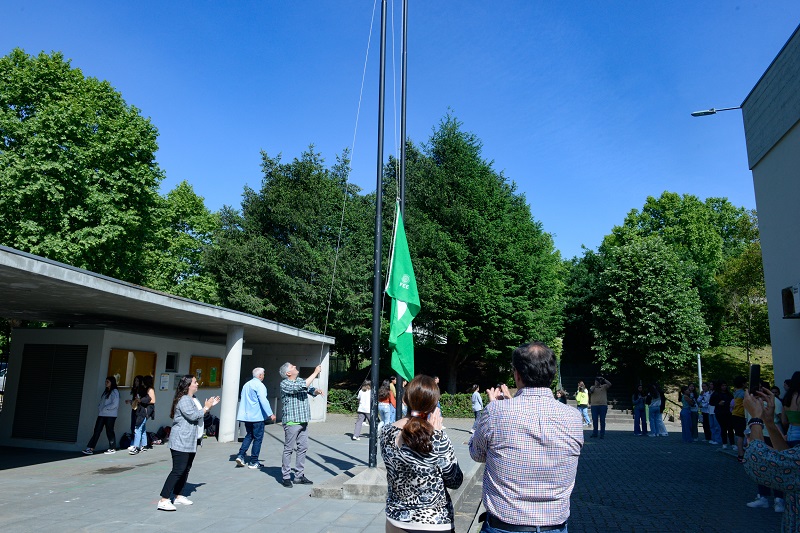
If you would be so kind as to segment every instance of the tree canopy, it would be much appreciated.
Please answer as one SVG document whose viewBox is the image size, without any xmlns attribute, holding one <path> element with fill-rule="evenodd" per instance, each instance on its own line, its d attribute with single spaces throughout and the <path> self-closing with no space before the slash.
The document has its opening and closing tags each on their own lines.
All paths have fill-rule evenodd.
<svg viewBox="0 0 800 533">
<path fill-rule="evenodd" d="M 605 369 L 631 368 L 640 376 L 645 372 L 672 370 L 680 367 L 708 345 L 708 330 L 701 312 L 701 304 L 697 289 L 693 287 L 685 265 L 674 251 L 657 236 L 651 236 L 611 249 L 600 277 L 596 301 L 592 307 L 592 314 L 595 318 L 592 325 L 598 359 Z"/>
<path fill-rule="evenodd" d="M 217 285 L 203 261 L 203 255 L 213 244 L 212 240 L 220 225 L 218 214 L 211 213 L 205 205 L 204 199 L 196 194 L 188 182 L 182 181 L 164 197 L 160 199 L 154 217 L 155 233 L 154 244 L 147 257 L 146 277 L 143 284 L 151 288 L 188 298 L 213 304 L 218 303 Z"/>
<path fill-rule="evenodd" d="M 358 187 L 347 183 L 348 157 L 347 152 L 329 169 L 312 146 L 299 157 L 288 163 L 282 163 L 280 155 L 273 157 L 262 151 L 262 185 L 259 191 L 245 187 L 241 212 L 227 206 L 221 213 L 221 229 L 206 257 L 207 265 L 219 285 L 219 293 L 223 305 L 313 331 L 322 332 L 327 327 L 328 334 L 337 336 L 337 349 L 349 354 L 359 352 L 368 342 L 371 325 L 371 289 L 372 225 L 369 216 L 374 199 L 360 195 Z M 331 300 L 329 317 L 327 312 L 329 296 Z M 336 282 L 331 286 L 335 268 Z"/>
<path fill-rule="evenodd" d="M 492 163 L 482 158 L 480 141 L 474 134 L 463 131 L 458 120 L 448 114 L 419 153 L 411 153 L 407 166 L 407 233 L 423 308 L 414 323 L 423 334 L 423 342 L 447 358 L 449 371 L 448 391 L 455 392 L 458 368 L 469 360 L 497 361 L 499 355 L 507 356 L 514 347 L 531 339 L 550 342 L 559 335 L 561 328 L 561 262 L 551 237 L 532 216 L 524 196 L 516 193 L 514 184 L 492 168 Z M 510 363 L 504 357 L 502 364 L 508 371 Z"/>
<path fill-rule="evenodd" d="M 711 329 L 713 341 L 718 344 L 726 313 L 725 303 L 722 299 L 716 277 L 726 259 L 741 253 L 758 235 L 754 215 L 741 207 L 735 207 L 725 198 L 709 198 L 704 202 L 692 195 L 664 192 L 657 198 L 649 196 L 641 210 L 632 209 L 621 226 L 615 226 L 603 242 L 602 249 L 627 244 L 648 236 L 657 235 L 669 246 L 685 266 L 694 286 L 700 295 L 704 319 Z"/>
<path fill-rule="evenodd" d="M 157 131 L 154 126 L 121 96 L 108 82 L 85 76 L 59 53 L 30 56 L 19 48 L 0 59 L 0 243 L 107 275 L 138 283 L 145 278 L 145 257 L 153 239 L 153 213 L 158 201 L 158 187 L 163 175 L 155 160 Z"/>
</svg>

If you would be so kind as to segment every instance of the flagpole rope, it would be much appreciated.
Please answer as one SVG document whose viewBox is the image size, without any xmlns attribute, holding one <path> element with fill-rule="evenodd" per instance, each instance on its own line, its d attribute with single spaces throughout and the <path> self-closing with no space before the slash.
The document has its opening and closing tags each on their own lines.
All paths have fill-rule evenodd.
<svg viewBox="0 0 800 533">
<path fill-rule="evenodd" d="M 356 114 L 353 138 L 351 145 L 350 156 L 347 167 L 347 172 L 343 194 L 343 199 L 341 216 L 333 267 L 323 330 L 323 336 L 327 335 L 327 331 L 332 300 L 332 295 L 335 284 L 341 241 L 349 187 L 349 179 L 352 168 L 352 163 L 355 152 L 356 141 L 366 75 L 371 44 L 371 40 L 374 24 L 377 0 L 374 0 L 372 13 L 365 56 Z M 320 344 L 319 366 L 324 358 L 324 344 Z"/>
</svg>

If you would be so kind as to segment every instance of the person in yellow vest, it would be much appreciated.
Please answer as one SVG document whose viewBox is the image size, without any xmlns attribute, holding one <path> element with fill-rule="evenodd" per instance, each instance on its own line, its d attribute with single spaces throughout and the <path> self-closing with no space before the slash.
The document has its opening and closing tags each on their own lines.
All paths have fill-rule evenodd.
<svg viewBox="0 0 800 533">
<path fill-rule="evenodd" d="M 591 426 L 591 421 L 589 417 L 588 410 L 589 396 L 587 390 L 583 381 L 578 381 L 578 389 L 576 393 L 575 398 L 577 403 L 577 407 L 581 414 L 583 418 L 584 425 Z"/>
</svg>

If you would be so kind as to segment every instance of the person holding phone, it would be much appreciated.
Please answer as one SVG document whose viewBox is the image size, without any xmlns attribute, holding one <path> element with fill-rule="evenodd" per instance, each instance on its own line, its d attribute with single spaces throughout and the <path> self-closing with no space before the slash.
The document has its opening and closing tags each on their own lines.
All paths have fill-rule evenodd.
<svg viewBox="0 0 800 533">
<path fill-rule="evenodd" d="M 608 407 L 607 391 L 611 387 L 611 383 L 603 377 L 597 377 L 593 385 L 589 390 L 591 405 L 592 420 L 593 426 L 593 431 L 590 437 L 594 438 L 598 437 L 598 424 L 600 428 L 599 438 L 603 439 L 605 434 L 606 424 L 606 418 Z"/>
<path fill-rule="evenodd" d="M 454 508 L 447 489 L 457 489 L 463 483 L 463 474 L 460 468 L 450 439 L 443 430 L 441 413 L 437 406 L 440 394 L 439 389 L 433 378 L 421 375 L 413 379 L 405 389 L 403 401 L 408 407 L 408 416 L 392 424 L 383 425 L 379 437 L 380 446 L 386 469 L 388 488 L 385 513 L 386 513 L 386 533 L 401 533 L 408 530 L 419 531 L 454 531 Z"/>
<path fill-rule="evenodd" d="M 800 447 L 790 448 L 779 428 L 774 422 L 775 410 L 774 396 L 769 389 L 763 388 L 752 395 L 746 393 L 743 402 L 746 409 L 752 416 L 748 424 L 750 431 L 750 442 L 746 450 L 746 457 L 744 463 L 744 470 L 755 482 L 778 491 L 784 491 L 786 503 L 783 507 L 783 514 L 781 531 L 800 531 L 800 518 L 798 514 L 798 490 L 800 483 Z M 763 433 L 766 428 L 769 432 L 774 449 L 767 445 Z"/>
</svg>

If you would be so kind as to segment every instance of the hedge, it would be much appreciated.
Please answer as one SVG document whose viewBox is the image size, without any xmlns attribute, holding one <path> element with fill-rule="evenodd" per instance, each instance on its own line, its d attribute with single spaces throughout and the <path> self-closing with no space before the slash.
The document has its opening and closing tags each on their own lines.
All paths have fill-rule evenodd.
<svg viewBox="0 0 800 533">
<path fill-rule="evenodd" d="M 474 414 L 472 409 L 471 394 L 464 393 L 454 394 L 442 393 L 440 401 L 443 416 L 453 418 L 473 418 Z M 328 390 L 328 412 L 333 413 L 348 414 L 356 412 L 358 405 L 358 400 L 357 395 L 348 390 L 334 389 Z M 485 394 L 481 393 L 483 400 L 485 406 L 488 400 Z"/>
</svg>

